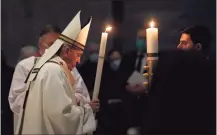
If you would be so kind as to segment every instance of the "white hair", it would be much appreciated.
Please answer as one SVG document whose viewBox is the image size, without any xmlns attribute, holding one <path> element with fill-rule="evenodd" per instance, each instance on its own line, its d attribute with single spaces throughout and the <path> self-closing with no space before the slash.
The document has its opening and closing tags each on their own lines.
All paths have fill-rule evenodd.
<svg viewBox="0 0 217 135">
<path fill-rule="evenodd" d="M 25 46 L 21 48 L 19 57 L 18 62 L 24 59 L 35 55 L 37 52 L 38 51 L 37 48 L 31 45 L 27 45 L 29 46 Z"/>
</svg>

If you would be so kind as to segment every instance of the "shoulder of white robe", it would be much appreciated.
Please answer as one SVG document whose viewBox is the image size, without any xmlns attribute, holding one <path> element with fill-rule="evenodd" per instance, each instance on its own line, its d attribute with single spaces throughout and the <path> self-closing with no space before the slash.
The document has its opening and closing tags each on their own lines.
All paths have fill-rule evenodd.
<svg viewBox="0 0 217 135">
<path fill-rule="evenodd" d="M 40 70 L 43 65 L 53 57 L 62 45 L 64 42 L 61 40 L 57 39 L 54 43 L 47 51 L 39 60 L 36 64 L 33 70 L 36 69 L 36 70 Z M 35 73 L 31 73 L 28 79 L 28 82 L 33 81 L 38 73 L 37 72 Z"/>
<path fill-rule="evenodd" d="M 32 57 L 29 57 L 25 59 L 24 59 L 19 62 L 18 63 L 17 65 L 21 66 L 32 65 L 33 67 L 35 57 L 34 56 L 30 56 Z"/>
<path fill-rule="evenodd" d="M 49 62 L 53 62 L 57 64 L 61 65 L 61 63 L 58 59 L 57 60 L 55 56 L 54 58 L 50 58 L 52 59 L 46 61 L 41 67 L 39 66 L 41 68 L 37 68 L 37 64 L 39 63 L 36 64 L 33 70 L 28 79 L 28 82 L 34 81 L 34 80 L 36 77 L 39 71 L 45 63 Z M 43 57 L 42 57 L 37 61 L 40 62 Z M 39 64 L 40 66 L 40 63 Z"/>
</svg>

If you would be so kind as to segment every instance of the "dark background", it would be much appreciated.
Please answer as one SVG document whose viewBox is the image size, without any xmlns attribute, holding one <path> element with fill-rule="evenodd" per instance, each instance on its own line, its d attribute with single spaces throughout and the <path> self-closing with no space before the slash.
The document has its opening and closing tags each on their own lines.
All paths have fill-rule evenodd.
<svg viewBox="0 0 217 135">
<path fill-rule="evenodd" d="M 58 24 L 63 30 L 79 10 L 82 10 L 81 18 L 86 20 L 88 16 L 92 16 L 93 18 L 88 40 L 88 43 L 93 42 L 98 43 L 100 42 L 101 32 L 104 31 L 105 24 L 111 23 L 113 13 L 112 12 L 112 0 L 2 0 L 2 48 L 6 56 L 8 65 L 15 66 L 19 53 L 20 48 L 24 45 L 28 44 L 37 46 L 37 40 L 40 32 L 44 25 L 49 24 Z M 216 50 L 215 46 L 216 16 L 216 0 L 124 0 L 123 20 L 119 28 L 119 33 L 122 38 L 122 47 L 124 51 L 129 51 L 135 48 L 135 42 L 137 31 L 142 28 L 153 18 L 157 20 L 159 31 L 159 48 L 162 50 L 175 48 L 178 44 L 180 35 L 179 30 L 185 26 L 191 24 L 203 24 L 209 27 L 213 35 L 212 51 Z M 113 38 L 115 34 L 111 33 L 109 38 L 107 51 L 113 46 Z"/>
</svg>

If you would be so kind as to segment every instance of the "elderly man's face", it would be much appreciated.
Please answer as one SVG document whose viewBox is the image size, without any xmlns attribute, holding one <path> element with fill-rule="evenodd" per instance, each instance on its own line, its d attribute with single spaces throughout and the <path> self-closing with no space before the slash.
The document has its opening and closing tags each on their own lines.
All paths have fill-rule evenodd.
<svg viewBox="0 0 217 135">
<path fill-rule="evenodd" d="M 80 63 L 80 58 L 83 52 L 84 51 L 77 50 L 73 50 L 72 49 L 71 54 L 68 55 L 68 56 L 70 60 L 70 61 L 67 62 L 68 67 L 70 71 L 75 67 L 77 63 Z"/>
<path fill-rule="evenodd" d="M 75 64 L 80 62 L 80 57 L 83 53 L 83 51 L 81 50 L 79 50 L 73 47 L 70 47 L 69 50 L 65 50 L 64 53 L 64 59 L 68 66 L 70 70 L 71 70 L 77 65 Z M 67 45 L 70 46 L 72 45 Z"/>
<path fill-rule="evenodd" d="M 80 63 L 80 59 L 83 53 L 83 51 L 79 50 L 78 50 L 74 53 L 76 53 L 76 63 Z"/>
</svg>

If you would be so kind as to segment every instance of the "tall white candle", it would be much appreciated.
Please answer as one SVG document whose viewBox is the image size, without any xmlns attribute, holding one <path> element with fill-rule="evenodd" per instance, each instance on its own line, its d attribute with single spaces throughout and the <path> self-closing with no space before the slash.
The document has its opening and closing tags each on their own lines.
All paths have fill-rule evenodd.
<svg viewBox="0 0 217 135">
<path fill-rule="evenodd" d="M 108 34 L 109 33 L 103 32 L 101 38 L 100 49 L 99 53 L 99 57 L 104 57 L 105 55 L 106 46 Z"/>
<path fill-rule="evenodd" d="M 101 79 L 103 67 L 105 53 L 107 40 L 108 34 L 106 31 L 112 30 L 111 29 L 111 27 L 108 27 L 104 33 L 103 31 L 101 38 L 100 48 L 98 61 L 96 74 L 94 88 L 92 100 L 93 98 L 93 100 L 98 99 L 99 92 L 100 88 Z"/>
<path fill-rule="evenodd" d="M 154 24 L 153 20 L 150 24 L 151 27 L 147 29 L 146 28 L 146 33 L 147 47 L 147 54 L 159 53 L 158 52 L 158 29 L 156 28 L 154 28 Z"/>
</svg>

